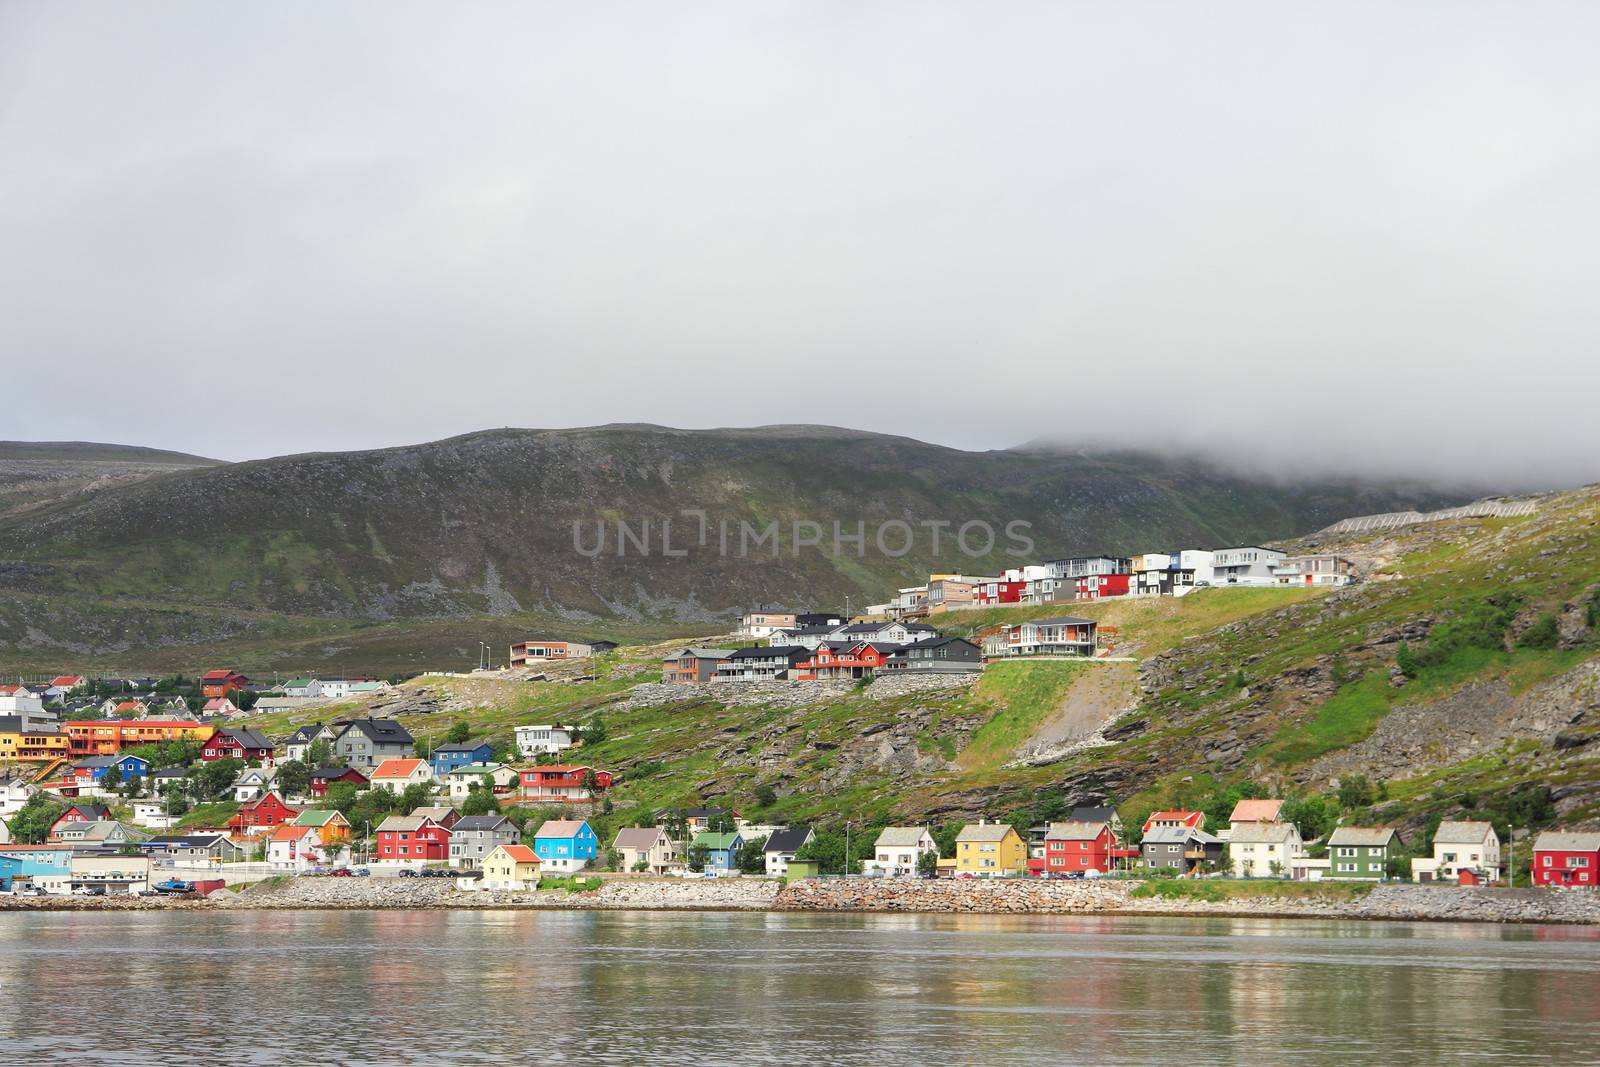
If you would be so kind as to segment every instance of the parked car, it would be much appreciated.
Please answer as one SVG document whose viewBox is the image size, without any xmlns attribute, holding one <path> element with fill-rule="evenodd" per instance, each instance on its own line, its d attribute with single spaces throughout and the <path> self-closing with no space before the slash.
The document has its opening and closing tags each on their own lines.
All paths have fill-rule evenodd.
<svg viewBox="0 0 1600 1067">
<path fill-rule="evenodd" d="M 402 868 L 397 874 L 401 877 L 418 877 L 418 871 L 412 868 Z"/>
<path fill-rule="evenodd" d="M 336 868 L 329 872 L 331 877 L 349 877 L 353 876 L 353 871 L 347 867 Z"/>
</svg>

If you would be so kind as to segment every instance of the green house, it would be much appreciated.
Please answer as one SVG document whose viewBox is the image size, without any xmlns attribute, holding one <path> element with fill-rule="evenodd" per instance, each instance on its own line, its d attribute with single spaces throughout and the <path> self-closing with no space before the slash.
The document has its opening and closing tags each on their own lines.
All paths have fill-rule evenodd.
<svg viewBox="0 0 1600 1067">
<path fill-rule="evenodd" d="M 1398 832 L 1390 828 L 1340 827 L 1328 839 L 1329 869 L 1326 878 L 1352 880 L 1381 880 L 1385 878 L 1389 861 L 1403 856 L 1404 844 Z"/>
<path fill-rule="evenodd" d="M 787 876 L 791 879 L 821 877 L 821 860 L 807 860 L 793 859 L 788 862 Z"/>
</svg>

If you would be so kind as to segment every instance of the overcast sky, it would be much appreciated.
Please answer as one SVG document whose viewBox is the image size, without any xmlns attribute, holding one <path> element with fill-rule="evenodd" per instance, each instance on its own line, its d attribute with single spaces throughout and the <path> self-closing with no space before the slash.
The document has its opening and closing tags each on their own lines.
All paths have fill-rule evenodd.
<svg viewBox="0 0 1600 1067">
<path fill-rule="evenodd" d="M 977 449 L 1044 437 L 1206 447 L 1296 470 L 1334 466 L 1537 486 L 1600 478 L 1600 4 L 1517 4 L 664 4 L 0 3 L 0 437 L 132 442 L 232 458 L 417 442 L 481 428 L 647 421 L 687 427 L 819 421 Z"/>
</svg>

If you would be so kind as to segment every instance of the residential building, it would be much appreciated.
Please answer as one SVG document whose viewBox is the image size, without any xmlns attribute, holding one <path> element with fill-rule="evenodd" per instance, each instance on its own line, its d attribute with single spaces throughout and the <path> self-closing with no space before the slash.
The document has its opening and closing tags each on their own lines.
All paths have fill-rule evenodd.
<svg viewBox="0 0 1600 1067">
<path fill-rule="evenodd" d="M 318 695 L 321 699 L 333 701 L 343 701 L 385 688 L 388 684 L 370 676 L 354 676 L 350 677 L 322 678 L 317 680 Z"/>
<path fill-rule="evenodd" d="M 289 824 L 275 827 L 267 841 L 267 862 L 273 870 L 304 871 L 331 861 L 330 849 L 322 840 L 316 828 Z"/>
<path fill-rule="evenodd" d="M 1043 856 L 1039 858 L 1037 873 L 1054 876 L 1080 876 L 1088 874 L 1104 874 L 1114 869 L 1114 854 L 1117 847 L 1116 838 L 1109 821 L 1089 822 L 1066 821 L 1049 824 L 1044 836 Z M 1030 859 L 1029 870 L 1034 871 L 1034 862 Z"/>
<path fill-rule="evenodd" d="M 573 729 L 559 725 L 528 725 L 515 727 L 514 732 L 519 751 L 523 757 L 530 759 L 542 754 L 554 754 L 573 746 L 575 742 Z"/>
<path fill-rule="evenodd" d="M 521 831 L 505 815 L 462 816 L 450 829 L 449 856 L 451 866 L 467 869 L 475 869 L 481 866 L 486 857 L 499 846 L 518 843 L 521 838 Z"/>
<path fill-rule="evenodd" d="M 918 875 L 922 855 L 929 852 L 937 859 L 938 847 L 927 827 L 890 826 L 883 829 L 874 842 L 872 856 L 863 862 L 864 873 L 896 877 L 913 877 Z"/>
<path fill-rule="evenodd" d="M 1230 830 L 1237 830 L 1242 824 L 1259 823 L 1275 823 L 1281 821 L 1281 810 L 1283 801 L 1279 799 L 1257 798 L 1246 798 L 1237 802 L 1229 818 Z"/>
<path fill-rule="evenodd" d="M 203 744 L 211 738 L 216 729 L 210 724 L 186 719 L 172 719 L 162 720 L 147 719 L 131 721 L 103 720 L 65 721 L 60 727 L 69 739 L 69 753 L 74 758 L 116 754 L 124 748 L 175 741 L 194 741 Z"/>
<path fill-rule="evenodd" d="M 740 617 L 738 631 L 741 635 L 759 639 L 772 639 L 777 632 L 794 630 L 798 628 L 833 627 L 846 623 L 845 617 L 832 613 L 755 610 L 746 613 Z"/>
<path fill-rule="evenodd" d="M 18 778 L 6 777 L 0 779 L 0 819 L 8 819 L 23 807 L 32 796 L 38 791 L 37 787 Z"/>
<path fill-rule="evenodd" d="M 697 807 L 686 809 L 681 813 L 687 833 L 693 835 L 711 828 L 713 824 L 723 819 L 727 819 L 729 824 L 735 825 L 742 820 L 741 814 L 736 810 L 712 807 Z M 678 813 L 671 809 L 663 809 L 655 812 L 657 825 L 665 828 Z"/>
<path fill-rule="evenodd" d="M 201 695 L 206 698 L 227 697 L 235 693 L 241 692 L 249 686 L 251 680 L 236 671 L 225 669 L 217 669 L 206 672 L 200 680 Z"/>
<path fill-rule="evenodd" d="M 1293 862 L 1305 849 L 1297 827 L 1292 823 L 1276 821 L 1272 822 L 1240 822 L 1232 825 L 1227 843 L 1230 868 L 1235 877 L 1290 877 Z"/>
<path fill-rule="evenodd" d="M 309 678 L 297 678 L 286 681 L 281 688 L 284 696 L 293 698 L 308 699 L 320 697 L 322 693 L 321 683 L 317 679 Z"/>
<path fill-rule="evenodd" d="M 1340 586 L 1349 584 L 1355 578 L 1357 571 L 1355 564 L 1345 558 L 1332 554 L 1316 554 L 1288 557 L 1273 568 L 1273 574 L 1278 584 L 1296 586 Z"/>
<path fill-rule="evenodd" d="M 1023 656 L 1093 656 L 1096 652 L 1098 623 L 1093 620 L 1070 616 L 1061 616 L 1000 626 L 983 637 L 983 651 L 989 658 Z"/>
<path fill-rule="evenodd" d="M 1200 811 L 1176 810 L 1161 810 L 1150 813 L 1142 827 L 1142 832 L 1148 834 L 1152 829 L 1166 827 L 1187 827 L 1201 829 L 1205 829 L 1205 813 Z"/>
<path fill-rule="evenodd" d="M 55 725 L 29 725 L 22 715 L 2 715 L 0 719 L 0 761 L 41 762 L 70 756 L 70 738 Z"/>
<path fill-rule="evenodd" d="M 742 836 L 737 831 L 725 832 L 706 831 L 696 835 L 691 845 L 691 852 L 704 849 L 705 860 L 703 872 L 717 874 L 739 874 L 738 853 L 745 843 Z"/>
<path fill-rule="evenodd" d="M 984 665 L 982 650 L 972 642 L 960 637 L 932 637 L 898 647 L 889 657 L 887 667 L 891 670 L 904 670 L 919 674 L 962 674 L 980 672 Z"/>
<path fill-rule="evenodd" d="M 366 774 L 386 760 L 411 757 L 414 747 L 414 740 L 411 734 L 396 720 L 369 717 L 351 721 L 340 726 L 333 746 L 335 757 Z"/>
<path fill-rule="evenodd" d="M 73 778 L 81 786 L 108 780 L 113 783 L 123 783 L 133 776 L 145 780 L 149 778 L 151 767 L 149 760 L 130 754 L 110 756 L 99 756 L 77 761 L 73 765 Z"/>
<path fill-rule="evenodd" d="M 713 680 L 720 663 L 732 654 L 732 650 L 692 646 L 688 646 L 664 657 L 662 665 L 662 682 L 669 684 L 701 684 Z"/>
<path fill-rule="evenodd" d="M 313 809 L 302 810 L 291 825 L 315 830 L 322 845 L 327 848 L 334 849 L 349 842 L 352 836 L 352 828 L 346 817 L 340 812 L 334 809 Z"/>
<path fill-rule="evenodd" d="M 117 855 L 100 856 L 73 854 L 69 867 L 69 884 L 74 889 L 84 887 L 110 895 L 135 895 L 148 891 L 150 887 L 150 860 L 143 856 Z"/>
<path fill-rule="evenodd" d="M 426 760 L 415 758 L 391 758 L 385 760 L 373 770 L 370 781 L 373 788 L 384 789 L 396 794 L 402 793 L 410 785 L 431 783 L 433 776 L 432 766 Z"/>
<path fill-rule="evenodd" d="M 428 758 L 434 778 L 438 778 L 459 767 L 475 763 L 485 763 L 493 757 L 494 752 L 493 745 L 487 741 L 481 740 L 477 742 L 448 743 L 435 748 Z"/>
<path fill-rule="evenodd" d="M 271 788 L 276 775 L 276 767 L 247 767 L 241 772 L 234 785 L 234 800 L 241 803 L 258 798 Z"/>
<path fill-rule="evenodd" d="M 1213 585 L 1214 571 L 1213 554 L 1202 550 L 1187 550 L 1174 554 L 1150 554 L 1143 558 L 1145 565 L 1141 566 L 1136 558 L 1131 594 L 1137 596 L 1183 596 L 1197 587 Z"/>
<path fill-rule="evenodd" d="M 826 643 L 818 646 L 808 657 L 797 662 L 791 675 L 795 680 L 804 681 L 831 680 L 852 680 L 872 677 L 877 671 L 886 669 L 889 658 L 900 646 L 891 644 L 861 643 Z"/>
<path fill-rule="evenodd" d="M 110 819 L 87 822 L 79 821 L 62 824 L 50 834 L 50 842 L 70 844 L 79 852 L 118 851 L 124 846 L 135 845 L 148 839 L 148 834 Z"/>
<path fill-rule="evenodd" d="M 520 891 L 536 888 L 540 878 L 542 862 L 534 849 L 515 843 L 499 844 L 485 857 L 482 865 L 484 876 L 480 884 L 487 890 L 501 890 Z"/>
<path fill-rule="evenodd" d="M 510 646 L 509 657 L 509 667 L 515 669 L 537 664 L 542 661 L 575 659 L 592 656 L 596 650 L 593 644 L 560 640 L 518 642 Z"/>
<path fill-rule="evenodd" d="M 585 820 L 557 820 L 546 821 L 536 833 L 533 848 L 540 862 L 540 871 L 568 873 L 582 869 L 595 859 L 597 852 L 597 837 Z"/>
<path fill-rule="evenodd" d="M 88 803 L 80 801 L 69 805 L 57 818 L 49 830 L 49 839 L 55 840 L 59 832 L 71 824 L 101 821 L 112 819 L 109 807 L 96 803 Z"/>
<path fill-rule="evenodd" d="M 219 865 L 225 862 L 234 862 L 248 859 L 247 852 L 224 833 L 173 835 L 156 836 L 138 844 L 139 851 L 155 862 L 175 863 L 187 866 Z"/>
<path fill-rule="evenodd" d="M 764 848 L 764 862 L 766 875 L 774 877 L 783 877 L 788 874 L 789 866 L 798 850 L 815 839 L 814 831 L 807 825 L 776 830 L 767 836 Z"/>
<path fill-rule="evenodd" d="M 777 646 L 779 647 L 745 648 L 736 650 L 726 659 L 719 662 L 714 680 L 719 683 L 727 682 L 771 680 L 787 679 L 797 664 L 809 656 L 810 651 L 802 646 Z"/>
<path fill-rule="evenodd" d="M 1213 583 L 1219 585 L 1272 585 L 1278 583 L 1273 571 L 1287 557 L 1284 552 L 1259 546 L 1242 546 L 1234 548 L 1220 549 L 1212 551 Z"/>
<path fill-rule="evenodd" d="M 621 858 L 620 868 L 627 871 L 633 871 L 641 868 L 649 873 L 658 875 L 683 865 L 677 843 L 659 826 L 644 827 L 626 827 L 618 830 L 612 846 Z"/>
<path fill-rule="evenodd" d="M 945 575 L 930 577 L 927 587 L 927 610 L 929 614 L 973 608 L 979 605 L 981 591 L 984 585 L 997 579 L 990 576 Z"/>
<path fill-rule="evenodd" d="M 250 835 L 266 833 L 278 826 L 292 822 L 299 814 L 299 809 L 289 806 L 275 791 L 269 791 L 260 797 L 241 805 L 237 814 L 227 822 L 229 828 Z"/>
<path fill-rule="evenodd" d="M 1461 821 L 1447 820 L 1440 822 L 1433 836 L 1433 856 L 1413 858 L 1411 862 L 1413 880 L 1420 882 L 1440 881 L 1459 882 L 1462 871 L 1471 871 L 1473 878 L 1485 881 L 1498 881 L 1502 874 L 1501 843 L 1492 824 L 1485 821 Z"/>
<path fill-rule="evenodd" d="M 311 747 L 318 741 L 326 741 L 331 752 L 338 731 L 319 722 L 299 726 L 283 745 L 286 760 L 305 762 L 310 754 Z"/>
<path fill-rule="evenodd" d="M 521 774 L 516 768 L 496 763 L 476 763 L 454 769 L 443 776 L 443 781 L 450 799 L 460 801 L 470 795 L 474 787 L 490 789 L 492 794 L 498 797 L 508 797 L 520 788 Z"/>
<path fill-rule="evenodd" d="M 356 786 L 358 790 L 363 790 L 370 785 L 370 780 L 366 775 L 352 767 L 344 766 L 318 768 L 311 772 L 309 791 L 312 798 L 321 798 L 326 796 L 330 786 L 338 782 L 347 782 Z"/>
<path fill-rule="evenodd" d="M 1570 832 L 1553 830 L 1540 833 L 1533 846 L 1532 880 L 1535 885 L 1590 888 L 1600 885 L 1600 833 Z"/>
<path fill-rule="evenodd" d="M 1391 828 L 1339 827 L 1328 838 L 1328 856 L 1331 862 L 1327 877 L 1335 879 L 1382 880 L 1386 878 L 1389 861 L 1402 857 L 1403 841 L 1399 833 Z"/>
<path fill-rule="evenodd" d="M 522 797 L 523 801 L 571 803 L 592 800 L 612 785 L 611 772 L 597 770 L 585 765 L 545 765 L 525 768 L 520 771 Z"/>
<path fill-rule="evenodd" d="M 202 713 L 208 717 L 237 715 L 240 710 L 229 697 L 215 697 L 206 701 L 202 707 Z"/>
<path fill-rule="evenodd" d="M 1009 824 L 980 820 L 980 823 L 965 825 L 956 838 L 956 876 L 981 877 L 1003 877 L 1026 873 L 1029 852 L 1021 835 Z"/>
<path fill-rule="evenodd" d="M 415 808 L 411 813 L 413 816 L 426 817 L 444 828 L 452 831 L 462 818 L 461 814 L 455 807 L 447 805 L 432 805 Z"/>
<path fill-rule="evenodd" d="M 1147 871 L 1172 869 L 1181 874 L 1193 874 L 1220 867 L 1224 859 L 1225 842 L 1193 825 L 1156 825 L 1146 831 L 1140 845 L 1142 862 Z"/>
<path fill-rule="evenodd" d="M 375 862 L 380 864 L 418 867 L 432 863 L 448 862 L 451 832 L 428 817 L 414 814 L 409 816 L 392 815 L 384 819 L 376 829 L 377 846 Z"/>
</svg>

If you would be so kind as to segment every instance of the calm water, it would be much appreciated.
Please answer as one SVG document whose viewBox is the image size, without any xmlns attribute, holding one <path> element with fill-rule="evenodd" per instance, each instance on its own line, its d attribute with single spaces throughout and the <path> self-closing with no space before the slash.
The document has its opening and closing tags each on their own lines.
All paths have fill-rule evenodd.
<svg viewBox="0 0 1600 1067">
<path fill-rule="evenodd" d="M 103 1064 L 526 1063 L 1131 1063 L 1184 1064 L 1595 1062 L 1600 1055 L 1600 931 L 1567 928 L 1217 920 L 628 913 L 257 912 L 225 914 L 0 914 L 0 1046 L 7 1062 Z"/>
</svg>

